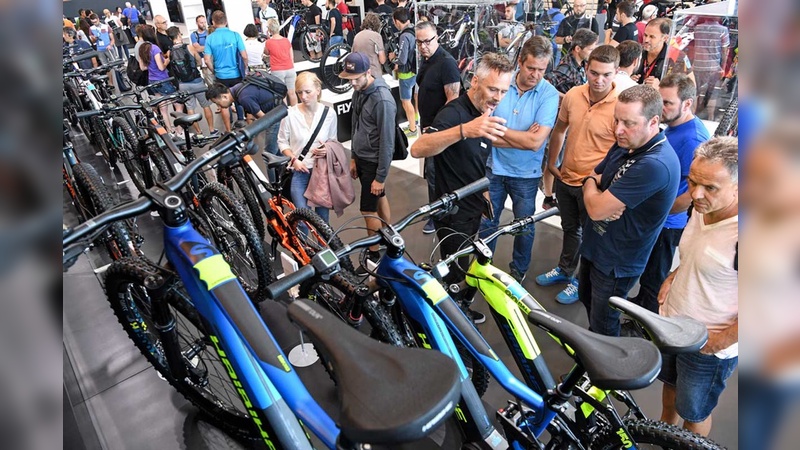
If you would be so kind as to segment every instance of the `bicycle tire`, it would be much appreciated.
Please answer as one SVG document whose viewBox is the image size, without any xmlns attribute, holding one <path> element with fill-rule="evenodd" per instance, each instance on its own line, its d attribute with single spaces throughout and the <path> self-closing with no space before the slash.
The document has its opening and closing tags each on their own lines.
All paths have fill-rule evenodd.
<svg viewBox="0 0 800 450">
<path fill-rule="evenodd" d="M 111 197 L 97 172 L 92 166 L 85 163 L 79 163 L 72 167 L 73 173 L 77 187 L 86 203 L 88 217 L 83 218 L 87 220 L 107 211 L 113 207 L 114 203 Z M 131 238 L 131 234 L 124 222 L 115 222 L 99 238 L 108 251 L 110 257 L 115 260 L 128 256 L 137 256 L 138 248 Z"/>
<path fill-rule="evenodd" d="M 149 314 L 151 302 L 145 286 L 145 278 L 152 276 L 163 276 L 163 269 L 142 258 L 125 258 L 112 263 L 106 273 L 105 282 L 106 294 L 112 310 L 128 336 L 157 372 L 184 397 L 203 412 L 207 419 L 216 426 L 235 436 L 251 440 L 257 439 L 257 431 L 223 363 L 220 359 L 206 329 L 182 286 L 176 283 L 167 290 L 165 299 L 170 306 L 175 319 L 175 329 L 181 343 L 195 355 L 185 363 L 204 372 L 203 383 L 194 383 L 188 377 L 178 378 L 171 373 L 152 319 Z M 261 426 L 269 426 L 268 422 Z"/>
<path fill-rule="evenodd" d="M 720 450 L 724 447 L 707 438 L 680 427 L 662 422 L 651 420 L 633 420 L 629 419 L 624 421 L 630 435 L 635 444 L 646 444 L 657 448 L 681 450 Z M 616 429 L 607 428 L 599 433 L 591 446 L 592 449 L 603 450 L 618 450 L 630 447 L 629 443 L 623 443 Z"/>
<path fill-rule="evenodd" d="M 96 116 L 91 118 L 92 139 L 89 139 L 95 147 L 101 152 L 103 157 L 111 167 L 116 164 L 116 156 L 111 152 L 108 140 L 108 127 L 103 118 Z"/>
<path fill-rule="evenodd" d="M 217 182 L 206 184 L 199 194 L 200 201 L 207 215 L 213 229 L 212 233 L 217 247 L 230 265 L 243 287 L 255 304 L 266 299 L 266 287 L 274 281 L 275 277 L 268 258 L 264 249 L 262 239 L 258 236 L 249 214 L 240 200 L 228 189 Z"/>
<path fill-rule="evenodd" d="M 734 129 L 734 125 L 738 118 L 738 95 L 730 101 L 714 133 L 715 136 L 737 136 L 739 131 Z M 730 134 L 732 130 L 736 134 Z"/>
<path fill-rule="evenodd" d="M 168 181 L 173 175 L 175 175 L 171 169 L 167 159 L 159 148 L 153 144 L 148 145 L 148 154 L 151 162 L 152 178 L 148 183 L 147 188 L 154 186 L 158 182 Z"/>
<path fill-rule="evenodd" d="M 242 167 L 228 167 L 220 166 L 217 173 L 217 179 L 232 192 L 243 200 L 259 236 L 263 240 L 266 234 L 265 221 L 262 216 L 260 204 L 256 194 L 246 179 Z"/>
<path fill-rule="evenodd" d="M 479 397 L 483 397 L 489 387 L 490 375 L 488 369 L 466 349 L 456 337 L 451 334 L 457 350 L 466 368 L 470 375 L 470 379 Z"/>
<path fill-rule="evenodd" d="M 316 63 L 320 62 L 322 59 L 322 54 L 316 58 L 312 58 L 310 52 L 308 48 L 308 44 L 317 41 L 309 35 L 316 32 L 305 30 L 300 35 L 300 42 L 301 52 L 304 59 L 311 62 Z M 318 34 L 322 49 L 324 49 L 327 47 L 328 39 L 323 30 L 319 30 L 322 31 Z"/>
<path fill-rule="evenodd" d="M 352 50 L 351 46 L 346 43 L 339 43 L 327 48 L 323 54 L 320 65 L 320 72 L 322 76 L 323 85 L 330 91 L 338 94 L 342 94 L 350 91 L 352 87 L 349 80 L 340 78 L 339 75 L 343 70 L 344 66 L 344 59 Z M 329 56 L 333 51 L 339 51 L 339 57 Z M 336 58 L 336 61 L 332 64 L 326 64 L 329 58 Z"/>
<path fill-rule="evenodd" d="M 299 208 L 286 213 L 286 219 L 292 229 L 300 239 L 309 255 L 312 256 L 323 247 L 318 239 L 308 236 L 308 232 L 303 233 L 299 226 L 301 222 L 305 222 L 316 230 L 318 236 L 333 250 L 339 250 L 345 247 L 338 236 L 334 236 L 331 227 L 317 214 L 312 210 L 308 208 Z M 355 273 L 355 269 L 350 258 L 345 258 L 339 261 L 341 268 L 350 273 Z"/>
</svg>

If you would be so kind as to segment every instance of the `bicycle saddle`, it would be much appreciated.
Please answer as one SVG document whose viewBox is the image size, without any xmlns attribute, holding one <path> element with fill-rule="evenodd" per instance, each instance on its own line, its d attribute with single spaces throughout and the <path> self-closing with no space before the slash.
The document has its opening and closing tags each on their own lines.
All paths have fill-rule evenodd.
<svg viewBox="0 0 800 450">
<path fill-rule="evenodd" d="M 704 346 L 708 339 L 708 334 L 706 326 L 697 320 L 686 317 L 667 318 L 656 314 L 640 306 L 619 297 L 612 297 L 608 300 L 610 305 L 626 314 L 642 326 L 652 341 L 662 352 L 672 354 L 694 352 L 698 351 Z"/>
<path fill-rule="evenodd" d="M 186 114 L 174 111 L 169 114 L 174 118 L 174 125 L 177 126 L 187 127 L 201 120 L 203 115 L 200 113 L 190 114 Z"/>
<path fill-rule="evenodd" d="M 290 157 L 283 155 L 275 155 L 271 153 L 264 151 L 263 156 L 267 168 L 271 169 L 281 167 L 286 165 L 291 159 Z"/>
<path fill-rule="evenodd" d="M 651 384 L 659 373 L 661 366 L 661 354 L 653 343 L 640 338 L 612 337 L 602 335 L 592 332 L 544 311 L 532 310 L 528 315 L 528 321 L 557 337 L 574 351 L 574 358 L 586 371 L 594 386 L 607 390 L 630 390 L 643 388 Z"/>
<path fill-rule="evenodd" d="M 347 325 L 318 304 L 305 299 L 299 299 L 288 305 L 288 314 L 291 320 L 312 337 L 317 350 L 332 366 L 337 383 L 341 411 L 337 423 L 344 437 L 355 443 L 396 444 L 418 440 L 424 437 L 450 416 L 460 397 L 459 371 L 453 361 L 440 352 L 416 348 L 395 347 L 372 339 Z"/>
</svg>

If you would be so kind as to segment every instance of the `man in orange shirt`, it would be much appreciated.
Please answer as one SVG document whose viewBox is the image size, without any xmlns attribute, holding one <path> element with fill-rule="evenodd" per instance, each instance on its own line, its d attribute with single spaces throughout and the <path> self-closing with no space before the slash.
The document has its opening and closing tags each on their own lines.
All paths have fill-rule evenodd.
<svg viewBox="0 0 800 450">
<path fill-rule="evenodd" d="M 536 277 L 537 285 L 548 286 L 560 283 L 568 283 L 567 287 L 555 297 L 560 304 L 571 304 L 578 301 L 578 285 L 575 277 L 582 235 L 582 227 L 587 218 L 581 183 L 603 159 L 616 140 L 614 133 L 614 111 L 617 100 L 617 93 L 613 81 L 619 66 L 619 52 L 610 45 L 596 47 L 589 56 L 586 69 L 587 83 L 570 89 L 563 98 L 557 121 L 551 135 L 548 150 L 549 154 L 548 169 L 556 178 L 555 192 L 558 199 L 564 237 L 559 263 L 555 268 Z M 560 168 L 556 166 L 557 158 L 566 138 L 564 158 Z"/>
</svg>

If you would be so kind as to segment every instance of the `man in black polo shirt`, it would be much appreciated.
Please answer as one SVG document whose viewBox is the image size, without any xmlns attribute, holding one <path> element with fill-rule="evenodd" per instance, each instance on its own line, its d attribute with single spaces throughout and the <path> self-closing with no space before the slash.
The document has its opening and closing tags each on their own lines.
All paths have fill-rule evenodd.
<svg viewBox="0 0 800 450">
<path fill-rule="evenodd" d="M 583 232 L 578 289 L 579 299 L 586 306 L 591 331 L 611 336 L 620 336 L 620 312 L 608 306 L 610 296 L 627 297 L 628 293 L 644 270 L 653 247 L 677 195 L 680 176 L 680 165 L 677 155 L 659 128 L 663 104 L 662 98 L 657 90 L 649 86 L 633 86 L 619 94 L 614 114 L 616 143 L 590 175 L 583 180 L 583 198 L 588 218 Z"/>
<path fill-rule="evenodd" d="M 416 42 L 419 54 L 424 59 L 417 74 L 418 94 L 418 105 L 420 120 L 420 126 L 422 130 L 431 125 L 436 115 L 446 103 L 458 98 L 461 88 L 460 73 L 455 59 L 439 45 L 436 27 L 431 21 L 421 21 L 415 26 Z M 436 199 L 434 192 L 435 181 L 434 158 L 425 158 L 424 175 L 428 185 L 428 195 L 431 202 Z M 423 229 L 423 233 L 428 234 L 435 232 L 434 222 L 430 219 Z"/>
<path fill-rule="evenodd" d="M 505 56 L 489 53 L 482 57 L 476 69 L 469 92 L 444 106 L 424 133 L 410 148 L 413 157 L 434 157 L 436 183 L 434 195 L 438 197 L 467 185 L 485 176 L 486 162 L 494 140 L 505 135 L 505 119 L 490 116 L 510 88 L 513 65 Z M 486 211 L 488 200 L 480 195 L 473 195 L 457 202 L 458 211 L 435 221 L 437 235 L 441 243 L 440 250 L 442 258 L 457 251 L 465 240 L 476 234 L 479 228 L 482 214 Z M 457 282 L 462 274 L 454 270 L 445 278 L 447 283 Z M 481 324 L 485 319 L 481 313 L 471 311 L 472 320 Z"/>
<path fill-rule="evenodd" d="M 577 30 L 581 28 L 585 28 L 589 29 L 599 36 L 600 32 L 598 23 L 595 17 L 590 17 L 587 13 L 587 0 L 575 0 L 573 4 L 573 14 L 562 20 L 556 33 L 555 42 L 560 45 L 566 46 L 568 51 L 571 46 L 572 38 Z"/>
<path fill-rule="evenodd" d="M 666 18 L 660 18 L 650 21 L 646 26 L 643 41 L 642 67 L 631 77 L 640 84 L 646 84 L 658 89 L 660 79 L 672 73 L 686 74 L 695 82 L 691 64 L 685 53 L 668 45 L 672 21 Z"/>
</svg>

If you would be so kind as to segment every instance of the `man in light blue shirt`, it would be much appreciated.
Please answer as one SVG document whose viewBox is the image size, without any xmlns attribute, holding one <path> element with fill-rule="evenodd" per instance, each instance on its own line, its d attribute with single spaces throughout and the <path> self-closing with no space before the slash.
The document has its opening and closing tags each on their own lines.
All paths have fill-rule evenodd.
<svg viewBox="0 0 800 450">
<path fill-rule="evenodd" d="M 242 77 L 238 64 L 240 56 L 246 62 L 248 58 L 242 36 L 238 33 L 231 30 L 227 27 L 227 18 L 223 11 L 217 10 L 212 13 L 212 22 L 216 28 L 214 32 L 207 36 L 205 43 L 204 60 L 218 82 L 229 88 L 242 81 Z M 230 111 L 224 107 L 221 111 L 222 120 L 226 131 L 231 131 L 230 118 Z"/>
<path fill-rule="evenodd" d="M 504 136 L 494 141 L 492 150 L 487 162 L 486 176 L 490 179 L 489 193 L 494 213 L 493 220 L 483 219 L 481 226 L 481 235 L 487 235 L 496 228 L 507 197 L 511 196 L 515 218 L 530 216 L 535 212 L 536 196 L 542 173 L 543 148 L 557 117 L 559 100 L 558 91 L 543 77 L 552 56 L 552 45 L 545 37 L 534 36 L 523 45 L 519 55 L 519 69 L 513 76 L 510 90 L 494 111 L 492 115 L 504 118 L 508 128 Z M 524 278 L 530 264 L 532 247 L 534 239 L 534 225 L 515 237 L 510 273 L 520 283 Z M 490 245 L 494 251 L 494 242 Z"/>
</svg>

